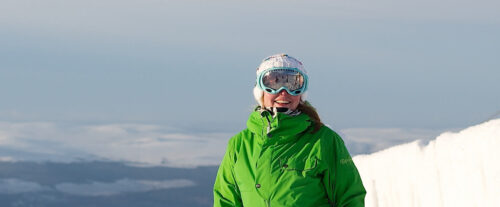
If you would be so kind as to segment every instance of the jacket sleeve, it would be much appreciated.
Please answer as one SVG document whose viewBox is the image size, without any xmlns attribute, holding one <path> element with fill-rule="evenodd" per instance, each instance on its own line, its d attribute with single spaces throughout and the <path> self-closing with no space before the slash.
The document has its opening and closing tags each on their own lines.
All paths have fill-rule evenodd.
<svg viewBox="0 0 500 207">
<path fill-rule="evenodd" d="M 228 144 L 224 157 L 219 167 L 213 190 L 214 194 L 214 207 L 241 207 L 242 203 L 240 193 L 236 184 L 234 173 L 234 164 L 236 159 L 234 149 L 234 139 L 231 139 Z"/>
<path fill-rule="evenodd" d="M 330 152 L 333 152 L 333 156 L 328 156 L 332 159 L 326 159 L 328 163 L 328 168 L 324 176 L 323 180 L 330 202 L 336 207 L 363 207 L 366 193 L 365 189 L 358 171 L 342 139 L 336 134 L 334 134 L 333 145 L 333 149 L 329 148 Z"/>
</svg>

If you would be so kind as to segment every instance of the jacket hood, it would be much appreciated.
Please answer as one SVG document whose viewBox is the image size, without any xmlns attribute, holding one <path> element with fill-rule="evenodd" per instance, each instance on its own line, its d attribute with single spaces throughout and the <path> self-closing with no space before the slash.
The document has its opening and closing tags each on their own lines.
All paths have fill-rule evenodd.
<svg viewBox="0 0 500 207">
<path fill-rule="evenodd" d="M 274 117 L 271 112 L 266 110 L 257 110 L 252 112 L 247 122 L 247 128 L 252 132 L 257 135 L 264 140 L 268 139 L 274 142 L 282 143 L 290 141 L 297 137 L 297 135 L 304 132 L 311 126 L 311 122 L 309 116 L 303 113 L 294 116 L 278 112 Z"/>
</svg>

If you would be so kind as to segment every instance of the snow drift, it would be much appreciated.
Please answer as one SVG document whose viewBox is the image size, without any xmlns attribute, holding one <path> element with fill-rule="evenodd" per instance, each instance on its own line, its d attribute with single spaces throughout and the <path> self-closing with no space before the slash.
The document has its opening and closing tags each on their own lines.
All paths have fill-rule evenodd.
<svg viewBox="0 0 500 207">
<path fill-rule="evenodd" d="M 500 119 L 496 119 L 474 126 L 465 129 L 457 133 L 445 132 L 424 146 L 420 141 L 397 146 L 369 155 L 360 155 L 353 158 L 359 170 L 367 191 L 366 206 L 380 206 L 384 207 L 397 206 L 426 206 L 500 206 Z"/>
</svg>

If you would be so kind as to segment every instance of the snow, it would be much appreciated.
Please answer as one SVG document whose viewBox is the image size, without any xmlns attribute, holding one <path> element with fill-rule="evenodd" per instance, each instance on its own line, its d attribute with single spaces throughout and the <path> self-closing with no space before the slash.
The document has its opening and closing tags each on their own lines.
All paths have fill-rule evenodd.
<svg viewBox="0 0 500 207">
<path fill-rule="evenodd" d="M 403 206 L 407 207 L 418 206 L 500 206 L 500 148 L 500 119 L 496 119 L 474 126 L 465 129 L 457 133 L 447 132 L 442 134 L 424 146 L 421 141 L 417 141 L 397 146 L 368 155 L 358 155 L 353 158 L 360 173 L 367 192 L 366 200 L 366 206 Z"/>
</svg>

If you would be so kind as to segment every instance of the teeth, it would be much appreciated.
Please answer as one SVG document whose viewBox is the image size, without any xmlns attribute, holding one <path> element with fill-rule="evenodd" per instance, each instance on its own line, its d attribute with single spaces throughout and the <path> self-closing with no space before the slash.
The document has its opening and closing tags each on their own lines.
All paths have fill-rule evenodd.
<svg viewBox="0 0 500 207">
<path fill-rule="evenodd" d="M 288 101 L 276 101 L 277 103 L 286 104 L 291 103 Z"/>
</svg>

